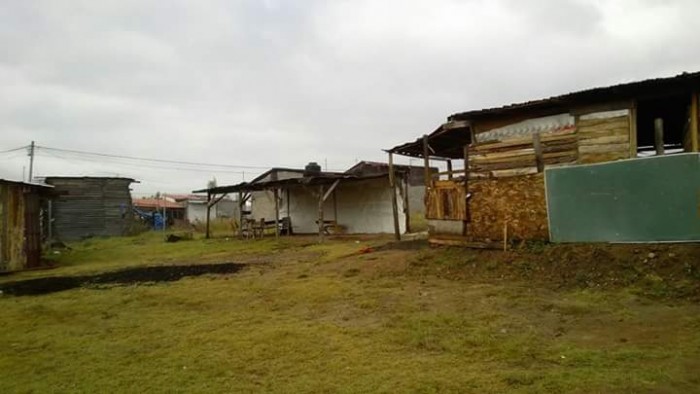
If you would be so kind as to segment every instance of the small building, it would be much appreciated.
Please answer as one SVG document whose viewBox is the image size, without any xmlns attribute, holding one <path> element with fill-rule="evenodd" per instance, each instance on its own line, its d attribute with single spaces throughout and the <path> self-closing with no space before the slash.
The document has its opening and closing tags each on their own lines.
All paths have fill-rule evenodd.
<svg viewBox="0 0 700 394">
<path fill-rule="evenodd" d="M 425 173 L 426 211 L 431 243 L 464 244 L 510 240 L 549 240 L 557 242 L 625 242 L 700 241 L 697 192 L 700 188 L 698 144 L 698 93 L 700 89 L 700 73 L 685 73 L 674 77 L 648 80 L 580 91 L 555 97 L 499 107 L 453 114 L 433 132 L 389 150 L 390 156 L 396 154 L 423 159 L 426 170 L 432 160 L 448 170 L 435 174 Z"/>
<path fill-rule="evenodd" d="M 231 186 L 223 186 L 197 191 L 195 193 L 207 192 L 210 201 L 216 201 L 216 195 L 222 196 L 228 193 L 238 193 L 241 212 L 239 223 L 251 222 L 288 223 L 288 233 L 303 234 L 346 233 L 350 234 L 379 233 L 401 233 L 406 230 L 407 218 L 403 210 L 404 202 L 402 187 L 392 187 L 389 174 L 358 175 L 332 172 L 322 172 L 317 165 L 311 165 L 304 169 L 273 168 L 251 181 Z M 250 202 L 251 209 L 247 212 L 244 205 Z"/>
<path fill-rule="evenodd" d="M 65 241 L 71 241 L 96 236 L 120 236 L 125 235 L 130 231 L 133 222 L 132 201 L 130 189 L 130 184 L 137 182 L 132 178 L 109 177 L 45 177 L 45 183 L 54 187 L 55 196 L 52 206 L 52 232 L 55 238 Z"/>
<path fill-rule="evenodd" d="M 41 246 L 42 242 L 41 209 L 42 200 L 48 197 L 51 187 L 43 185 L 5 180 L 0 179 L 0 272 L 7 272 L 39 267 L 41 263 Z"/>
</svg>

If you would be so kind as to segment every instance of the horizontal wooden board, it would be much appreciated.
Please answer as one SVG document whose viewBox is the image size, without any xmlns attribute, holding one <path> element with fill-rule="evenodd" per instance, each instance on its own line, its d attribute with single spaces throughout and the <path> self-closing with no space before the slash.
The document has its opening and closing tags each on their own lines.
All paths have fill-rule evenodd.
<svg viewBox="0 0 700 394">
<path fill-rule="evenodd" d="M 620 152 L 624 152 L 629 153 L 629 143 L 620 143 L 618 144 L 597 145 L 583 146 L 579 146 L 579 154 L 586 153 L 601 153 Z"/>
<path fill-rule="evenodd" d="M 600 136 L 592 138 L 582 138 L 578 141 L 581 146 L 592 145 L 603 145 L 614 144 L 629 143 L 629 135 L 608 135 L 604 136 Z"/>
</svg>

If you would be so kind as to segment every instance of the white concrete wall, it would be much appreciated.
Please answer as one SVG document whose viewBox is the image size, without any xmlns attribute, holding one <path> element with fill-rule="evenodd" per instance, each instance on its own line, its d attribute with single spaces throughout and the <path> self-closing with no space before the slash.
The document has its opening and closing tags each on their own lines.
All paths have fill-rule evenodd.
<svg viewBox="0 0 700 394">
<path fill-rule="evenodd" d="M 347 233 L 353 234 L 370 233 L 394 233 L 391 197 L 391 192 L 386 178 L 341 183 L 336 189 L 337 208 L 338 218 L 334 218 L 333 195 L 329 196 L 324 205 L 324 220 L 337 220 L 338 224 L 345 226 Z M 287 210 L 287 192 L 281 192 L 280 211 L 280 217 L 291 216 L 292 225 L 294 233 L 318 233 L 318 227 L 316 223 L 318 215 L 318 197 L 312 193 L 309 189 L 301 187 L 295 187 L 289 190 L 289 214 Z M 264 218 L 269 221 L 275 218 L 273 192 L 257 192 L 252 195 L 252 217 L 257 220 Z M 401 233 L 405 232 L 405 216 L 401 197 L 397 193 L 397 198 L 399 213 L 399 222 Z M 319 190 L 314 186 L 314 191 Z"/>
<path fill-rule="evenodd" d="M 202 223 L 206 223 L 206 206 L 207 206 L 206 202 L 198 203 L 188 202 L 186 206 L 186 220 L 190 223 L 194 223 L 198 221 Z"/>
</svg>

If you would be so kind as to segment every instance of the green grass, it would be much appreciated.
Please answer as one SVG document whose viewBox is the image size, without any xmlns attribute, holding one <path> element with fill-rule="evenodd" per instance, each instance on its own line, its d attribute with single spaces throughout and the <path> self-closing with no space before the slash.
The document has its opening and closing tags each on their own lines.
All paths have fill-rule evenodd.
<svg viewBox="0 0 700 394">
<path fill-rule="evenodd" d="M 52 272 L 70 273 L 109 269 L 126 264 L 148 264 L 164 262 L 248 258 L 253 264 L 236 275 L 192 278 L 166 284 L 114 287 L 104 290 L 77 289 L 43 296 L 0 298 L 0 350 L 0 392 L 512 392 L 692 392 L 700 389 L 696 372 L 700 358 L 700 308 L 696 304 L 643 299 L 626 290 L 548 290 L 513 281 L 460 281 L 415 274 L 396 268 L 415 258 L 417 251 L 387 251 L 358 256 L 355 252 L 374 241 L 330 241 L 320 246 L 309 239 L 246 241 L 218 239 L 165 244 L 154 234 L 134 238 L 85 241 L 57 260 L 62 267 Z"/>
</svg>

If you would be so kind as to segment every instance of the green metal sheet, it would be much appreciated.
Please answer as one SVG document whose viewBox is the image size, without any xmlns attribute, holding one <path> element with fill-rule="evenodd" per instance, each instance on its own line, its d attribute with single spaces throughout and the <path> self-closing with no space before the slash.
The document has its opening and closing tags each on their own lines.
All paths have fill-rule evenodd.
<svg viewBox="0 0 700 394">
<path fill-rule="evenodd" d="M 673 155 L 634 159 L 598 164 L 547 169 L 545 173 L 548 212 L 550 229 L 550 240 L 554 242 L 639 242 L 700 241 L 700 153 L 685 153 Z"/>
</svg>

